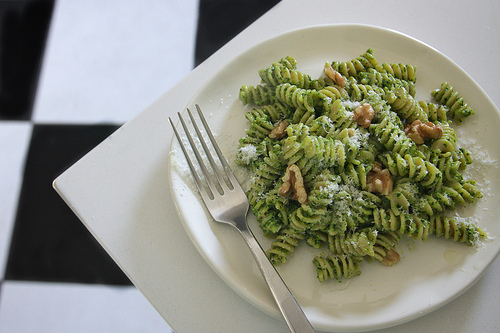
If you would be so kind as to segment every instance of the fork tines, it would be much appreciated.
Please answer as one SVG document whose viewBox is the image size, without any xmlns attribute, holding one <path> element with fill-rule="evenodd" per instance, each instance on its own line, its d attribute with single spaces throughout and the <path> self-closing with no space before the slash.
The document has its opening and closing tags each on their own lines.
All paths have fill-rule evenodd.
<svg viewBox="0 0 500 333">
<path fill-rule="evenodd" d="M 207 168 L 203 158 L 198 149 L 195 141 L 191 135 L 187 125 L 182 116 L 179 112 L 177 112 L 182 126 L 193 152 L 200 167 L 201 173 L 205 181 L 205 185 L 192 162 L 188 152 L 171 118 L 169 120 L 182 150 L 186 158 L 189 167 L 202 196 L 206 190 L 209 199 L 213 200 L 217 194 L 222 195 L 229 190 L 234 188 L 233 184 L 237 184 L 236 180 L 209 127 L 200 107 L 196 104 L 197 113 L 202 123 L 211 144 L 229 181 L 226 181 L 223 174 L 221 173 L 220 168 L 213 156 L 211 149 L 207 145 L 206 141 L 195 120 L 192 113 L 188 107 L 187 111 L 190 119 L 205 154 L 208 159 L 211 169 Z"/>
</svg>

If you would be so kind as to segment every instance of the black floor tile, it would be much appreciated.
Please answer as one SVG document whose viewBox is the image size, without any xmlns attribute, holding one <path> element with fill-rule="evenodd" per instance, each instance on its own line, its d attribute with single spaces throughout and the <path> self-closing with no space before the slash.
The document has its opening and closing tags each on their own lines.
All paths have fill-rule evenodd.
<svg viewBox="0 0 500 333">
<path fill-rule="evenodd" d="M 5 276 L 6 280 L 91 283 L 123 285 L 131 284 L 129 280 L 53 189 L 51 184 L 56 177 L 118 128 L 114 125 L 35 125 L 33 131 L 27 158 L 17 213 Z"/>
<path fill-rule="evenodd" d="M 279 2 L 278 0 L 200 0 L 195 55 L 195 65 L 197 66 L 221 47 Z"/>
<path fill-rule="evenodd" d="M 43 51 L 55 0 L 16 0 L 8 1 L 1 0 L 0 5 L 0 120 L 30 120 L 33 102 L 37 85 Z"/>
</svg>

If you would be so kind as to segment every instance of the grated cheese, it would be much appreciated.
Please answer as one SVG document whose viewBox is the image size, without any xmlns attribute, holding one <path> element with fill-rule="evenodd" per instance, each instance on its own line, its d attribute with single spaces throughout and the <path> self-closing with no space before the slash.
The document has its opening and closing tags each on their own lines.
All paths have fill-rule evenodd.
<svg viewBox="0 0 500 333">
<path fill-rule="evenodd" d="M 256 146 L 249 144 L 244 146 L 243 146 L 238 149 L 239 157 L 243 163 L 248 164 L 257 159 L 260 154 L 258 153 L 257 148 Z"/>
<path fill-rule="evenodd" d="M 359 106 L 361 106 L 361 103 L 356 101 L 352 101 L 346 100 L 344 102 L 343 100 L 341 104 L 346 108 L 352 110 Z"/>
</svg>

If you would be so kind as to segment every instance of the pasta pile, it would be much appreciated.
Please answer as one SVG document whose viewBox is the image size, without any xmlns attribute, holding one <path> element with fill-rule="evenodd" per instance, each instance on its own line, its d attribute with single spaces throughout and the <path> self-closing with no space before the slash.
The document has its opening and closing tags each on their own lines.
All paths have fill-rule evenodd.
<svg viewBox="0 0 500 333">
<path fill-rule="evenodd" d="M 246 114 L 249 126 L 244 137 L 240 139 L 237 154 L 238 163 L 251 170 L 253 174 L 247 194 L 253 211 L 264 233 L 275 238 L 267 253 L 274 265 L 285 263 L 294 249 L 302 243 L 328 250 L 313 259 L 319 281 L 354 277 L 360 274 L 359 264 L 365 259 L 393 266 L 400 258 L 395 248 L 402 236 L 425 241 L 429 235 L 442 236 L 447 239 L 472 245 L 487 234 L 469 220 L 445 215 L 456 207 L 468 205 L 483 196 L 474 181 L 465 179 L 462 173 L 472 161 L 470 153 L 457 145 L 457 137 L 452 125 L 463 121 L 475 112 L 447 82 L 432 92 L 433 102 L 415 100 L 416 67 L 411 65 L 379 63 L 370 48 L 364 53 L 350 61 L 326 62 L 322 76 L 316 79 L 297 70 L 295 58 L 285 57 L 258 72 L 262 82 L 256 86 L 244 85 L 240 88 L 239 97 L 242 103 L 252 107 Z"/>
</svg>

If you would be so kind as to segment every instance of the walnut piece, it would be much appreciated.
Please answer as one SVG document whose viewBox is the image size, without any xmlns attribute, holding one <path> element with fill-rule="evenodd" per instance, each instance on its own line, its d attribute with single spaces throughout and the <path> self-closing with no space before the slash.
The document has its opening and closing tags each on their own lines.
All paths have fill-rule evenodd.
<svg viewBox="0 0 500 333">
<path fill-rule="evenodd" d="M 400 258 L 400 256 L 397 252 L 392 249 L 387 252 L 385 257 L 384 258 L 380 263 L 386 266 L 391 266 L 399 262 Z"/>
<path fill-rule="evenodd" d="M 286 120 L 282 120 L 269 134 L 269 138 L 274 139 L 279 139 L 283 138 L 286 134 L 286 129 L 288 126 L 288 122 L 287 124 Z"/>
<path fill-rule="evenodd" d="M 332 79 L 334 83 L 341 87 L 346 87 L 347 83 L 346 79 L 337 71 L 333 69 L 331 65 L 327 63 L 324 68 L 324 71 L 327 76 L 331 79 Z"/>
<path fill-rule="evenodd" d="M 367 183 L 367 191 L 372 192 L 377 192 L 383 195 L 388 195 L 393 189 L 393 182 L 392 177 L 388 169 L 382 169 L 381 163 L 375 162 L 374 166 L 370 172 L 368 172 L 366 181 Z"/>
<path fill-rule="evenodd" d="M 440 126 L 430 122 L 423 123 L 419 120 L 414 120 L 411 124 L 406 126 L 405 131 L 407 137 L 411 139 L 417 144 L 423 144 L 426 138 L 436 139 L 441 138 L 443 134 L 443 130 Z"/>
<path fill-rule="evenodd" d="M 364 128 L 368 128 L 370 126 L 371 122 L 374 118 L 375 112 L 373 108 L 370 104 L 366 103 L 363 103 L 363 104 L 357 107 L 354 111 L 353 119 L 361 126 Z"/>
<path fill-rule="evenodd" d="M 294 164 L 287 167 L 284 177 L 282 179 L 283 183 L 280 189 L 279 194 L 283 196 L 288 196 L 292 193 L 292 199 L 297 201 L 302 204 L 307 203 L 307 195 L 300 170 L 298 166 Z"/>
</svg>

